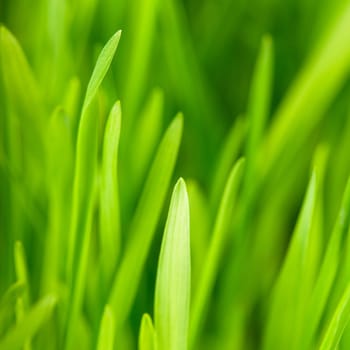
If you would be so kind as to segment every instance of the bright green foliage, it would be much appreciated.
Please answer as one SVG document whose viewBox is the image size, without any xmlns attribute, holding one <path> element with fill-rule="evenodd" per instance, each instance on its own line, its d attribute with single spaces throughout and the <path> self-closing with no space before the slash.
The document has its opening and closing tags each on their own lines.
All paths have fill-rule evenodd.
<svg viewBox="0 0 350 350">
<path fill-rule="evenodd" d="M 349 159 L 350 139 L 350 0 L 260 1 L 253 3 L 241 0 L 37 0 L 1 0 L 0 9 L 0 350 L 93 350 L 196 350 L 258 350 L 346 350 L 350 348 L 350 163 Z"/>
<path fill-rule="evenodd" d="M 144 314 L 142 317 L 140 330 L 139 335 L 139 350 L 156 350 L 157 348 L 157 338 L 155 330 L 152 321 L 151 317 L 147 314 Z"/>
<path fill-rule="evenodd" d="M 175 186 L 171 200 L 169 211 L 161 247 L 158 265 L 155 298 L 155 326 L 157 334 L 157 342 L 160 349 L 170 349 L 168 350 L 182 349 L 186 350 L 188 341 L 188 329 L 189 323 L 191 267 L 190 256 L 190 221 L 188 197 L 185 183 L 183 179 L 180 179 Z"/>
</svg>

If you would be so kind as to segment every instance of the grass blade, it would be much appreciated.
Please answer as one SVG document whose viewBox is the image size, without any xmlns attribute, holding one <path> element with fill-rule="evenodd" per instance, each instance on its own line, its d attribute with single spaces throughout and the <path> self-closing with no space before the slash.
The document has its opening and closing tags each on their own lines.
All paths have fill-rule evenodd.
<svg viewBox="0 0 350 350">
<path fill-rule="evenodd" d="M 151 317 L 147 314 L 144 314 L 141 321 L 141 325 L 139 335 L 139 341 L 138 346 L 139 344 L 139 350 L 156 350 L 157 348 L 157 341 L 156 334 L 152 321 Z"/>
<path fill-rule="evenodd" d="M 57 300 L 55 296 L 49 295 L 44 298 L 40 301 L 24 316 L 23 320 L 6 334 L 0 341 L 0 348 L 3 350 L 15 350 L 23 347 L 26 341 L 34 336 L 42 326 L 48 320 L 51 315 L 56 304 Z"/>
<path fill-rule="evenodd" d="M 101 258 L 103 282 L 106 289 L 109 285 L 115 271 L 120 249 L 120 234 L 119 201 L 118 174 L 117 174 L 119 141 L 121 124 L 121 111 L 120 102 L 116 102 L 111 111 L 107 122 L 104 139 L 102 165 L 100 183 L 100 220 Z"/>
<path fill-rule="evenodd" d="M 224 248 L 227 241 L 227 237 L 232 220 L 233 212 L 236 200 L 237 193 L 242 176 L 244 165 L 244 159 L 239 159 L 232 169 L 226 184 L 215 223 L 212 236 L 209 247 L 209 250 L 205 259 L 203 268 L 191 309 L 190 340 L 190 348 L 195 346 L 196 339 L 200 331 L 205 313 L 208 304 L 208 300 L 212 292 L 218 271 L 221 256 Z"/>
<path fill-rule="evenodd" d="M 118 315 L 116 322 L 117 327 L 121 326 L 126 319 L 133 303 L 143 268 L 155 231 L 164 202 L 177 157 L 179 147 L 182 133 L 183 123 L 183 118 L 180 113 L 170 125 L 163 138 L 159 147 L 147 179 L 137 208 L 131 225 L 129 234 L 130 240 L 128 243 L 114 282 L 110 297 L 109 302 Z"/>
<path fill-rule="evenodd" d="M 109 305 L 106 305 L 101 322 L 97 348 L 97 350 L 113 350 L 114 348 L 115 326 L 115 324 L 113 312 Z"/>
<path fill-rule="evenodd" d="M 165 229 L 159 258 L 156 285 L 155 298 L 155 326 L 159 348 L 173 350 L 181 349 L 186 350 L 188 347 L 188 331 L 190 299 L 190 276 L 191 272 L 190 253 L 190 231 L 189 206 L 186 186 L 184 181 L 180 179 L 175 186 L 172 197 Z"/>
<path fill-rule="evenodd" d="M 70 237 L 68 248 L 67 270 L 68 282 L 70 286 L 70 295 L 67 320 L 65 346 L 69 350 L 72 345 L 74 330 L 81 306 L 86 276 L 93 211 L 95 198 L 95 186 L 97 167 L 98 139 L 98 118 L 91 108 L 91 104 L 106 74 L 114 56 L 120 37 L 120 30 L 110 39 L 102 50 L 98 58 L 88 86 L 82 110 L 78 133 L 75 172 L 74 176 L 72 214 Z"/>
<path fill-rule="evenodd" d="M 308 295 L 307 287 L 309 287 L 307 279 L 309 271 L 309 252 L 311 244 L 310 237 L 315 206 L 316 190 L 316 173 L 313 172 L 304 201 L 292 239 L 290 243 L 286 257 L 274 288 L 271 307 L 264 340 L 263 348 L 268 350 L 288 348 L 292 350 L 299 339 L 294 339 L 294 333 L 301 321 L 301 311 L 305 304 L 305 299 Z"/>
<path fill-rule="evenodd" d="M 345 328 L 348 323 L 350 319 L 350 286 L 348 286 L 344 292 L 342 297 L 331 319 L 323 337 L 319 349 L 322 350 L 330 350 L 335 349 L 338 345 Z"/>
</svg>

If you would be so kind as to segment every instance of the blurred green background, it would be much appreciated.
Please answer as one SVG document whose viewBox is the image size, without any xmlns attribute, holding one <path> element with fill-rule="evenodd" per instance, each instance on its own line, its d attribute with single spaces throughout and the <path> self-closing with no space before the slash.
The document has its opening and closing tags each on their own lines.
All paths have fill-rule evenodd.
<svg viewBox="0 0 350 350">
<path fill-rule="evenodd" d="M 18 38 L 42 92 L 43 109 L 39 113 L 48 117 L 57 105 L 64 104 L 75 92 L 81 105 L 84 90 L 99 52 L 109 37 L 118 30 L 122 30 L 120 45 L 99 97 L 99 110 L 101 117 L 101 135 L 105 116 L 114 100 L 121 99 L 123 115 L 120 156 L 121 227 L 128 228 L 144 180 L 147 161 L 140 176 L 137 144 L 140 137 L 152 132 L 143 124 L 141 130 L 138 123 L 145 109 L 156 99 L 162 116 L 154 136 L 157 143 L 177 111 L 184 112 L 184 135 L 175 174 L 193 182 L 204 199 L 206 216 L 198 219 L 205 232 L 214 222 L 219 200 L 230 169 L 239 156 L 247 154 L 249 137 L 252 127 L 249 123 L 249 100 L 255 66 L 263 39 L 267 34 L 272 38 L 274 51 L 271 96 L 260 144 L 269 139 L 269 132 L 283 116 L 278 109 L 308 64 L 317 67 L 317 48 L 327 43 L 328 31 L 336 22 L 347 1 L 311 0 L 221 0 L 211 1 L 183 0 L 37 0 L 0 0 L 0 21 Z M 327 241 L 336 216 L 350 169 L 350 86 L 345 67 L 335 85 L 325 79 L 310 101 L 310 110 L 304 107 L 304 114 L 296 113 L 295 122 L 272 148 L 277 150 L 275 158 L 259 157 L 258 167 L 247 183 L 257 184 L 247 214 L 233 223 L 233 229 L 240 232 L 227 249 L 222 268 L 209 312 L 211 321 L 207 325 L 208 340 L 222 331 L 225 335 L 223 311 L 242 309 L 246 339 L 244 349 L 255 348 L 260 343 L 263 321 L 266 316 L 266 303 L 296 220 L 309 178 L 310 170 L 318 151 L 325 160 L 322 212 L 322 241 Z M 19 199 L 10 193 L 13 183 L 9 178 L 4 159 L 13 160 L 4 126 L 6 118 L 1 118 L 0 137 L 2 148 L 0 203 L 0 294 L 8 287 L 13 279 L 12 244 L 18 238 L 23 240 L 32 269 L 33 295 L 38 295 L 34 282 L 39 280 L 35 266 L 39 266 L 43 231 L 38 230 L 27 216 L 34 216 L 42 229 L 47 224 L 47 198 L 40 174 L 42 163 L 35 164 L 35 172 L 22 166 L 17 179 L 24 198 Z M 154 283 L 160 238 L 156 238 L 132 316 L 132 332 L 136 333 L 139 322 L 139 310 L 152 309 Z M 194 280 L 199 273 L 207 242 L 197 251 L 192 252 Z M 1 97 L 0 116 L 9 116 L 5 98 Z M 349 30 L 337 47 L 349 45 Z M 22 210 L 14 208 L 16 201 L 25 201 Z M 21 135 L 25 126 L 19 123 L 16 127 Z M 331 64 L 336 64 L 337 57 L 330 57 Z M 341 61 L 346 54 L 339 49 Z M 333 92 L 327 94 L 327 84 Z M 34 108 L 28 113 L 38 113 Z M 207 348 L 214 348 L 210 341 Z"/>
</svg>

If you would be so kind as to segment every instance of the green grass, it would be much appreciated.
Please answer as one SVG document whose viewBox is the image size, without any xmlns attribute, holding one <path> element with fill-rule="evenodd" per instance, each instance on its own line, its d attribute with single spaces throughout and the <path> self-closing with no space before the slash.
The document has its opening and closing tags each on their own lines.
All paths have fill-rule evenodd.
<svg viewBox="0 0 350 350">
<path fill-rule="evenodd" d="M 161 350 L 228 349 L 345 350 L 350 348 L 350 102 L 350 1 L 265 2 L 176 0 L 92 1 L 43 0 L 33 3 L 22 0 L 1 1 L 0 7 L 0 350 L 66 349 L 120 349 Z"/>
</svg>

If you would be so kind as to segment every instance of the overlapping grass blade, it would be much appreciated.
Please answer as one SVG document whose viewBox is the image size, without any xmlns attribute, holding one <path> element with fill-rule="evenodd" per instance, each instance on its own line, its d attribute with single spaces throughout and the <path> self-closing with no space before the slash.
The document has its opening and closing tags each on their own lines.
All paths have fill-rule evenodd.
<svg viewBox="0 0 350 350">
<path fill-rule="evenodd" d="M 112 310 L 109 305 L 106 305 L 101 322 L 98 341 L 97 350 L 112 350 L 114 349 L 115 327 L 114 315 Z"/>
<path fill-rule="evenodd" d="M 135 297 L 143 268 L 155 231 L 164 202 L 177 157 L 179 147 L 182 134 L 183 122 L 183 117 L 180 113 L 173 121 L 166 132 L 161 142 L 149 173 L 140 199 L 129 231 L 129 241 L 126 246 L 124 255 L 119 266 L 110 296 L 109 302 L 117 314 L 116 325 L 120 326 L 125 322 Z"/>
<path fill-rule="evenodd" d="M 309 271 L 309 255 L 310 247 L 313 243 L 310 239 L 310 235 L 314 213 L 317 189 L 316 178 L 317 174 L 313 172 L 295 230 L 292 237 L 281 271 L 276 282 L 272 296 L 270 311 L 266 326 L 263 348 L 269 350 L 286 348 L 290 349 L 294 349 L 298 339 L 294 338 L 294 333 L 302 321 L 304 316 L 301 312 L 305 306 L 306 299 L 309 295 L 309 285 L 307 279 Z"/>
<path fill-rule="evenodd" d="M 190 300 L 190 276 L 191 272 L 190 251 L 190 221 L 188 197 L 185 182 L 181 178 L 175 186 L 171 201 L 160 253 L 157 274 L 155 297 L 155 326 L 157 334 L 157 341 L 160 349 L 176 350 L 181 349 L 186 350 L 188 347 L 188 332 Z"/>
<path fill-rule="evenodd" d="M 97 147 L 98 118 L 90 107 L 101 83 L 106 74 L 111 63 L 118 45 L 120 36 L 120 30 L 110 39 L 102 50 L 97 60 L 95 67 L 88 85 L 83 105 L 82 110 L 78 133 L 73 191 L 72 217 L 69 240 L 67 266 L 67 277 L 70 288 L 70 293 L 66 331 L 65 347 L 69 350 L 72 344 L 74 329 L 80 310 L 85 282 L 86 275 L 88 254 L 95 197 L 95 186 L 97 167 Z"/>
<path fill-rule="evenodd" d="M 56 296 L 50 295 L 40 300 L 24 317 L 21 322 L 12 328 L 0 341 L 0 348 L 3 350 L 12 350 L 19 349 L 24 346 L 25 342 L 29 339 L 34 336 L 50 317 L 57 302 Z"/>
<path fill-rule="evenodd" d="M 145 313 L 142 317 L 140 330 L 139 334 L 138 349 L 141 350 L 157 350 L 157 342 L 156 333 L 150 315 L 146 314 Z"/>
<path fill-rule="evenodd" d="M 349 231 L 350 217 L 350 180 L 349 180 L 345 190 L 342 202 L 336 222 L 328 243 L 323 260 L 321 264 L 319 273 L 316 280 L 310 304 L 307 310 L 307 319 L 304 332 L 303 341 L 305 348 L 309 346 L 314 337 L 324 311 L 325 311 L 326 304 L 338 270 L 341 256 L 342 243 L 345 235 Z"/>
<path fill-rule="evenodd" d="M 109 285 L 113 276 L 119 256 L 121 242 L 120 241 L 120 220 L 119 197 L 118 177 L 117 173 L 119 140 L 121 124 L 121 107 L 119 101 L 113 107 L 107 121 L 104 138 L 102 164 L 100 180 L 100 215 L 99 220 L 101 251 L 101 256 L 102 274 L 105 288 Z"/>
<path fill-rule="evenodd" d="M 212 292 L 218 271 L 220 261 L 225 245 L 227 242 L 229 230 L 232 223 L 232 218 L 234 214 L 234 209 L 236 198 L 244 167 L 244 159 L 240 159 L 235 164 L 228 178 L 217 215 L 207 255 L 204 260 L 203 268 L 191 309 L 190 338 L 190 347 L 195 346 L 196 339 L 198 336 L 205 316 L 205 312 L 208 305 L 208 300 Z"/>
<path fill-rule="evenodd" d="M 331 319 L 323 337 L 320 345 L 319 350 L 331 350 L 337 348 L 338 345 L 345 328 L 349 322 L 350 318 L 350 287 L 349 284 L 344 292 L 342 297 Z"/>
</svg>

